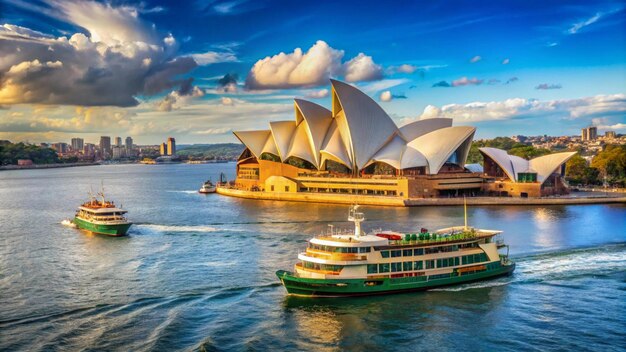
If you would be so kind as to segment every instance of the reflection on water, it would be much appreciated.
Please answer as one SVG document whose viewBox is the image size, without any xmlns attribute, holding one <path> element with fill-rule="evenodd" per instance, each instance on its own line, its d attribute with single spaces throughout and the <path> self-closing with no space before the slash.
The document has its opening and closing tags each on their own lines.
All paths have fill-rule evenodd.
<svg viewBox="0 0 626 352">
<path fill-rule="evenodd" d="M 335 205 L 257 201 L 194 193 L 207 177 L 217 178 L 222 170 L 233 176 L 234 164 L 204 165 L 129 165 L 9 172 L 0 172 L 0 350 L 170 350 L 174 349 L 249 350 L 357 350 L 475 349 L 479 350 L 578 349 L 582 346 L 616 351 L 615 342 L 624 339 L 626 308 L 623 286 L 626 270 L 626 207 L 622 205 L 531 207 L 469 207 L 468 213 L 471 226 L 502 230 L 518 269 L 511 277 L 424 292 L 362 298 L 306 299 L 286 296 L 274 274 L 275 270 L 292 268 L 309 237 L 326 231 L 328 224 L 348 229 L 347 206 Z M 109 195 L 127 208 L 134 224 L 126 238 L 112 238 L 89 234 L 61 224 L 84 199 L 90 184 L 98 185 L 103 179 Z M 362 207 L 367 219 L 364 230 L 380 228 L 414 232 L 423 227 L 434 229 L 463 223 L 463 207 L 395 208 Z"/>
</svg>

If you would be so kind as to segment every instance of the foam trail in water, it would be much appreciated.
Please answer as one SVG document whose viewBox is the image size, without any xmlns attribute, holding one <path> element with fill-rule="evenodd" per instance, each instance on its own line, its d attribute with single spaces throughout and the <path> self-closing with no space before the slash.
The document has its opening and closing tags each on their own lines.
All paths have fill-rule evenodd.
<svg viewBox="0 0 626 352">
<path fill-rule="evenodd" d="M 175 193 L 193 194 L 195 194 L 199 192 L 196 190 L 170 190 L 166 192 Z"/>
<path fill-rule="evenodd" d="M 455 287 L 436 289 L 442 291 L 459 291 L 480 288 L 501 286 L 513 283 L 520 283 L 557 280 L 564 280 L 587 276 L 604 275 L 626 271 L 626 245 L 612 245 L 603 247 L 548 253 L 516 258 L 516 269 L 512 277 L 507 277 L 483 282 L 466 284 Z"/>
<path fill-rule="evenodd" d="M 66 219 L 64 220 L 60 223 L 64 226 L 75 228 L 76 228 L 76 225 L 70 220 Z"/>
<path fill-rule="evenodd" d="M 141 232 L 156 233 L 191 232 L 202 232 L 206 233 L 219 231 L 219 229 L 210 226 L 202 225 L 169 225 L 147 224 L 135 225 L 135 230 L 139 230 Z"/>
</svg>

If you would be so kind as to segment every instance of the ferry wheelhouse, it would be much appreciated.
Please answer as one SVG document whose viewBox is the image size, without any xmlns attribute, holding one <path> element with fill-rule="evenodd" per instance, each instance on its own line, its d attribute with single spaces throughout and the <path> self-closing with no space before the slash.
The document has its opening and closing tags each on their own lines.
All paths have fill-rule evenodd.
<svg viewBox="0 0 626 352">
<path fill-rule="evenodd" d="M 107 201 L 104 196 L 104 192 L 100 192 L 101 200 L 97 199 L 90 194 L 90 200 L 82 204 L 78 209 L 72 222 L 79 228 L 95 233 L 113 236 L 125 236 L 132 223 L 128 221 L 125 215 L 127 211 L 118 207 L 111 201 Z"/>
<path fill-rule="evenodd" d="M 329 233 L 309 240 L 306 250 L 298 255 L 299 262 L 295 266 L 293 271 L 280 270 L 276 273 L 290 295 L 329 297 L 368 295 L 422 290 L 486 279 L 510 274 L 515 270 L 515 264 L 508 259 L 508 248 L 499 237 L 501 231 L 480 229 L 464 226 L 449 227 L 430 232 L 426 228 L 414 233 L 401 233 L 390 231 L 374 231 L 368 234 L 361 233 L 361 222 L 365 220 L 363 213 L 358 212 L 358 206 L 352 206 L 348 219 L 355 224 L 354 233 L 336 233 L 331 226 Z M 506 247 L 506 253 L 499 252 Z"/>
</svg>

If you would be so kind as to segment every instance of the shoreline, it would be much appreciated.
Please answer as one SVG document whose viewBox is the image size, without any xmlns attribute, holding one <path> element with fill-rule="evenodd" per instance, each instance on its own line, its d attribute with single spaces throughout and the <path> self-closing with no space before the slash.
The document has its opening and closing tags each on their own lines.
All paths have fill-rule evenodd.
<svg viewBox="0 0 626 352">
<path fill-rule="evenodd" d="M 396 197 L 338 194 L 330 194 L 298 193 L 294 192 L 288 193 L 252 191 L 247 191 L 228 188 L 218 187 L 216 193 L 226 196 L 257 200 L 267 200 L 324 203 L 329 204 L 353 204 L 381 206 L 411 207 L 426 206 L 462 206 L 465 198 L 415 198 L 407 199 Z M 535 198 L 489 197 L 474 197 L 466 198 L 468 205 L 496 206 L 533 205 L 573 205 L 596 204 L 626 204 L 626 196 L 611 197 L 607 196 L 598 196 L 596 197 L 557 197 Z"/>
<path fill-rule="evenodd" d="M 88 166 L 101 165 L 100 163 L 95 162 L 91 163 L 70 163 L 62 164 L 64 163 L 52 164 L 40 164 L 26 165 L 28 166 L 22 165 L 8 165 L 0 166 L 0 171 L 23 170 L 51 169 L 56 168 L 78 167 L 83 166 Z"/>
</svg>

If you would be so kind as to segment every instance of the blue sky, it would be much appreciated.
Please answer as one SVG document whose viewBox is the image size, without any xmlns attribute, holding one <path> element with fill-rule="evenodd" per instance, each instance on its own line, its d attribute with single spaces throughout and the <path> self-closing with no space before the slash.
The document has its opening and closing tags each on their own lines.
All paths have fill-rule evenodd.
<svg viewBox="0 0 626 352">
<path fill-rule="evenodd" d="M 346 1 L 337 2 L 249 1 L 178 1 L 106 2 L 43 0 L 35 1 L 7 0 L 0 3 L 0 139 L 56 142 L 80 135 L 93 142 L 101 135 L 132 135 L 138 143 L 157 143 L 171 134 L 182 143 L 208 143 L 236 141 L 231 130 L 266 128 L 268 121 L 293 119 L 292 98 L 303 97 L 329 107 L 328 78 L 342 79 L 361 88 L 380 104 L 399 125 L 421 118 L 452 117 L 457 125 L 478 126 L 477 139 L 516 134 L 535 135 L 578 134 L 579 128 L 594 124 L 602 131 L 611 130 L 626 134 L 626 3 L 611 1 L 416 2 Z"/>
</svg>

